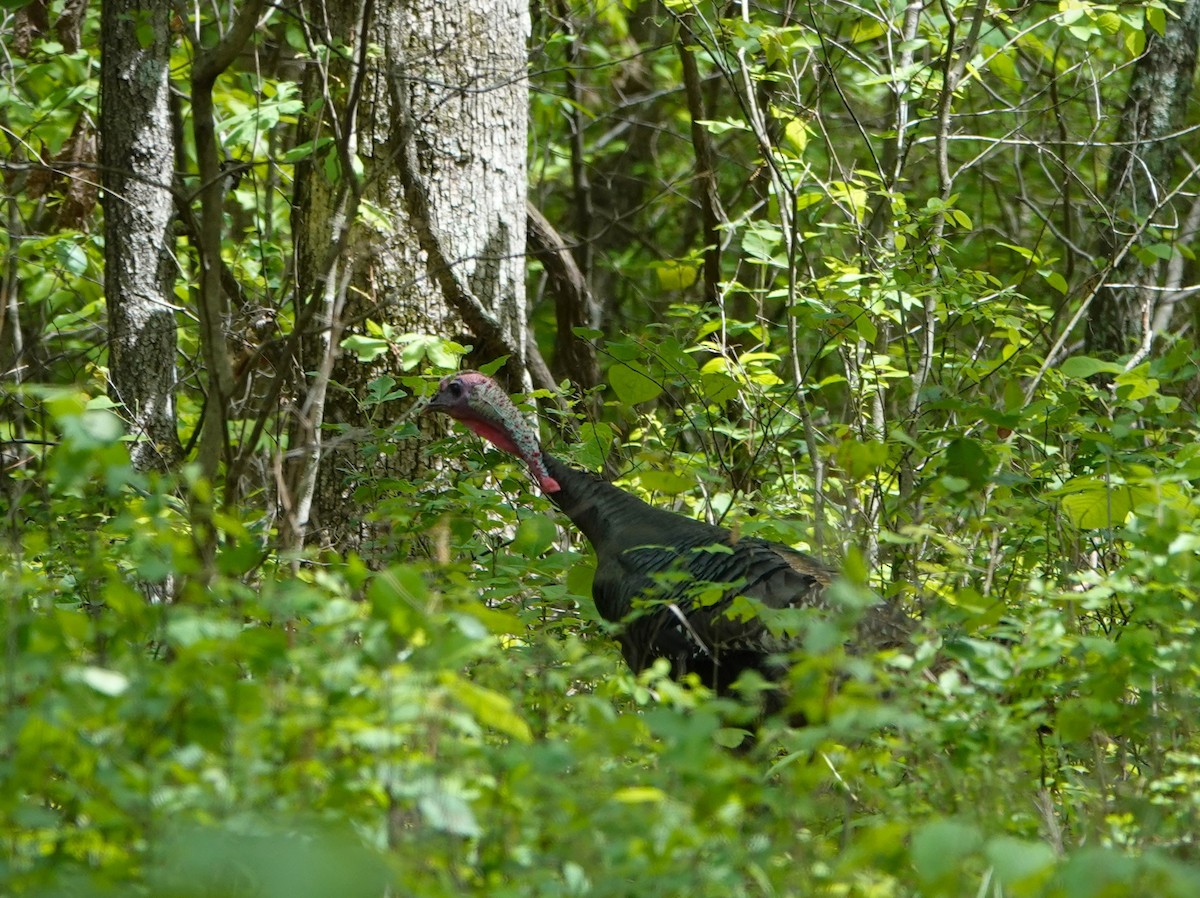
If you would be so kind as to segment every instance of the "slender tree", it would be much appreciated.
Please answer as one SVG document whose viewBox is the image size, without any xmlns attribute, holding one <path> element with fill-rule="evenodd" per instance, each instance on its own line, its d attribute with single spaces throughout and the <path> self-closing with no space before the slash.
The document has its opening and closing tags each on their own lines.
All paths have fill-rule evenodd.
<svg viewBox="0 0 1200 898">
<path fill-rule="evenodd" d="M 1182 153 L 1181 139 L 1175 135 L 1185 122 L 1195 76 L 1200 36 L 1200 0 L 1186 0 L 1175 15 L 1168 16 L 1163 34 L 1152 34 L 1135 68 L 1114 141 L 1108 169 L 1108 178 L 1100 236 L 1101 252 L 1112 268 L 1104 284 L 1096 293 L 1087 322 L 1087 345 L 1090 352 L 1119 355 L 1134 351 L 1138 359 L 1148 353 L 1155 334 L 1153 324 L 1160 301 L 1158 288 L 1164 263 L 1138 251 L 1143 243 L 1165 242 L 1161 232 L 1178 228 L 1179 209 L 1175 200 L 1178 189 L 1195 176 L 1194 168 L 1180 184 L 1176 170 Z"/>
<path fill-rule="evenodd" d="M 102 65 L 101 119 L 103 204 L 105 216 L 105 290 L 108 315 L 109 387 L 113 399 L 122 405 L 134 440 L 131 445 L 132 462 L 138 469 L 168 469 L 183 456 L 176 428 L 176 326 L 173 296 L 173 201 L 171 189 L 174 144 L 169 111 L 170 6 L 151 0 L 104 0 L 101 19 Z"/>
</svg>

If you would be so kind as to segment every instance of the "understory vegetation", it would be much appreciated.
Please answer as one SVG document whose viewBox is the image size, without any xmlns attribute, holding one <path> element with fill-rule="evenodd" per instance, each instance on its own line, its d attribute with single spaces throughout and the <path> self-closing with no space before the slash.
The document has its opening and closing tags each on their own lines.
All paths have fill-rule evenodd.
<svg viewBox="0 0 1200 898">
<path fill-rule="evenodd" d="M 392 523 L 397 554 L 413 559 L 370 571 L 359 559 L 317 555 L 297 564 L 269 552 L 269 522 L 231 508 L 185 506 L 173 481 L 134 473 L 108 401 L 73 386 L 32 391 L 47 444 L 9 478 L 3 590 L 5 614 L 3 806 L 11 883 L 104 894 L 134 876 L 155 894 L 378 894 L 384 882 L 403 894 L 630 894 L 630 889 L 702 894 L 1133 894 L 1195 894 L 1197 598 L 1196 431 L 1169 386 L 1194 372 L 1151 363 L 1152 394 L 1129 400 L 1057 370 L 1044 379 L 1046 398 L 1011 414 L 1011 438 L 988 425 L 935 449 L 919 440 L 884 441 L 878 466 L 853 461 L 865 447 L 846 436 L 837 488 L 851 492 L 886 468 L 888 451 L 924 451 L 923 516 L 887 532 L 886 544 L 900 559 L 912 552 L 911 579 L 890 582 L 851 553 L 836 594 L 849 618 L 812 632 L 791 676 L 809 727 L 769 724 L 749 753 L 724 749 L 720 703 L 660 675 L 632 677 L 590 605 L 587 553 L 560 533 L 520 467 L 458 434 L 429 449 L 468 462 L 469 472 L 393 486 L 374 512 Z M 671 415 L 646 412 L 622 450 L 635 465 L 625 484 L 660 503 L 687 502 L 714 474 L 662 449 L 706 419 L 705 433 L 739 429 L 694 396 Z M 776 433 L 747 517 L 725 516 L 743 532 L 803 543 L 811 510 L 812 482 L 793 465 L 804 444 Z M 840 650 L 867 588 L 908 604 L 922 621 L 913 651 L 866 659 Z M 775 387 L 746 387 L 738 411 L 769 418 Z M 210 566 L 197 553 L 196 520 L 218 529 L 220 549 Z M 139 586 L 177 579 L 177 601 L 149 605 Z M 715 483 L 696 513 L 731 504 Z"/>
</svg>

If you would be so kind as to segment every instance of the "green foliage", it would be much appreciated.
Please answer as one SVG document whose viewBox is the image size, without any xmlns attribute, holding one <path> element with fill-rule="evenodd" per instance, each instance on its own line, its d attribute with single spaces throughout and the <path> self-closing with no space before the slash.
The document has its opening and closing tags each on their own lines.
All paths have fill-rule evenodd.
<svg viewBox="0 0 1200 898">
<path fill-rule="evenodd" d="M 810 19 L 672 0 L 648 18 L 637 4 L 536 4 L 533 187 L 539 206 L 595 256 L 588 281 L 606 303 L 604 330 L 580 329 L 602 352 L 605 384 L 563 453 L 588 468 L 618 467 L 622 486 L 658 504 L 844 560 L 830 599 L 845 615 L 780 615 L 776 627 L 805 629 L 808 651 L 794 660 L 791 679 L 807 728 L 768 720 L 754 745 L 731 752 L 741 709 L 655 671 L 630 675 L 589 598 L 594 566 L 513 461 L 460 434 L 421 448 L 455 472 L 348 484 L 392 541 L 355 554 L 280 556 L 274 465 L 287 450 L 283 410 L 253 406 L 254 387 L 232 418 L 229 458 L 244 450 L 266 473 L 251 483 L 205 483 L 190 466 L 168 477 L 134 472 L 105 378 L 102 230 L 94 208 L 70 216 L 78 180 L 48 178 L 96 113 L 96 8 L 89 8 L 76 53 L 43 34 L 5 70 L 0 97 L 6 204 L 5 283 L 19 286 L 20 357 L 0 315 L 5 382 L 0 420 L 0 627 L 4 656 L 0 679 L 0 890 L 6 894 L 327 895 L 1063 896 L 1198 895 L 1200 504 L 1195 345 L 1169 334 L 1142 360 L 1091 358 L 1068 333 L 1096 261 L 1078 250 L 1083 213 L 1102 190 L 1105 147 L 1084 141 L 1124 104 L 1125 73 L 1171 6 L 1076 3 L 1005 10 L 962 4 L 925 8 L 906 35 L 905 8 L 812 7 Z M 328 146 L 296 140 L 301 91 L 288 79 L 232 70 L 215 87 L 221 142 L 244 176 L 226 199 L 222 258 L 238 287 L 248 371 L 294 335 L 292 172 Z M 468 354 L 465 345 L 372 318 L 340 345 L 363 363 L 395 360 L 358 398 L 366 423 L 327 428 L 365 456 L 395 456 L 418 432 L 391 412 Z M 676 39 L 695 45 L 723 210 L 716 302 L 709 299 L 692 130 Z M 842 648 L 856 610 L 876 595 L 905 604 L 920 626 L 912 651 L 862 657 Z M 190 310 L 195 250 L 179 240 L 180 430 L 190 435 L 201 416 L 200 331 Z M 1143 261 L 1192 258 L 1173 234 L 1130 248 Z M 317 59 L 297 18 L 260 37 Z M 190 59 L 181 42 L 172 64 L 184 123 Z M 197 190 L 191 147 L 183 146 L 180 192 Z M 549 347 L 554 311 L 534 309 L 536 332 Z M 589 174 L 591 210 L 577 199 L 579 170 Z M 971 47 L 962 43 L 976 9 L 986 9 Z M 962 58 L 963 79 L 947 90 L 948 63 Z"/>
<path fill-rule="evenodd" d="M 78 395 L 54 392 L 43 399 L 58 440 L 36 489 L 26 490 L 4 550 L 5 724 L 0 730 L 0 824 L 10 853 L 3 873 L 9 893 L 151 894 L 378 894 L 383 885 L 405 894 L 628 894 L 629 883 L 670 894 L 799 895 L 850 889 L 870 894 L 1095 896 L 1137 893 L 1188 896 L 1200 882 L 1188 848 L 1195 825 L 1194 699 L 1200 662 L 1195 646 L 1200 534 L 1190 490 L 1196 453 L 1183 452 L 1156 478 L 1165 501 L 1138 504 L 1109 528 L 1111 565 L 1051 584 L 1046 549 L 996 551 L 995 566 L 1023 584 L 1010 605 L 977 574 L 932 577 L 944 602 L 927 610 L 930 637 L 912 653 L 880 658 L 837 657 L 838 634 L 796 661 L 792 682 L 811 696 L 803 731 L 772 725 L 748 754 L 725 750 L 720 703 L 652 672 L 638 679 L 627 673 L 588 601 L 579 553 L 561 546 L 543 510 L 514 510 L 504 492 L 527 489 L 520 469 L 489 450 L 451 486 L 418 485 L 408 550 L 419 558 L 443 545 L 451 563 L 399 563 L 372 573 L 354 558 L 298 568 L 268 559 L 251 523 L 223 513 L 217 574 L 207 576 L 169 484 L 133 476 L 111 414 Z M 988 489 L 996 446 L 959 437 L 932 476 L 964 480 L 947 497 Z M 169 582 L 176 601 L 148 604 L 138 584 Z M 960 571 L 971 570 L 967 545 L 947 543 Z M 1039 524 L 1012 517 L 1009 527 L 1030 542 Z M 649 416 L 644 446 L 668 433 Z M 819 688 L 833 673 L 843 682 L 836 695 Z M 1109 440 L 1109 458 L 1134 448 Z M 499 477 L 501 492 L 481 486 L 483 476 Z M 1046 520 L 1046 493 L 1031 493 Z M 1089 470 L 1076 450 L 1074 471 Z"/>
</svg>

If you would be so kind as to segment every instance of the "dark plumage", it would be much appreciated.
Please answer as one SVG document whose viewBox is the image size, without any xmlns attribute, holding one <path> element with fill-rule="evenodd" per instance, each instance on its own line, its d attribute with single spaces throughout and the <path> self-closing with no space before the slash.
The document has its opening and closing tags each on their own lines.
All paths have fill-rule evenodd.
<svg viewBox="0 0 1200 898">
<path fill-rule="evenodd" d="M 803 639 L 802 613 L 788 609 L 824 609 L 823 593 L 833 573 L 820 562 L 785 545 L 754 538 L 737 538 L 728 530 L 654 507 L 605 481 L 542 452 L 536 435 L 497 383 L 479 372 L 470 371 L 444 378 L 428 409 L 448 414 L 500 448 L 522 459 L 548 498 L 584 533 L 598 557 L 592 597 L 605 620 L 620 624 L 619 639 L 625 660 L 638 672 L 658 658 L 667 658 L 674 679 L 693 672 L 707 685 L 723 695 L 745 670 L 754 669 L 768 679 L 778 679 L 785 671 L 783 654 L 799 647 Z M 876 646 L 898 641 L 905 626 L 889 613 L 868 614 L 859 636 Z"/>
</svg>

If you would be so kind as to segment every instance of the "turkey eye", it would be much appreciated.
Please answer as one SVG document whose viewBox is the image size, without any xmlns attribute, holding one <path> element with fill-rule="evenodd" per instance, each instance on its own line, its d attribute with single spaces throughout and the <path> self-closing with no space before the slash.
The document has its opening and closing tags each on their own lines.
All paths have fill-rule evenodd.
<svg viewBox="0 0 1200 898">
<path fill-rule="evenodd" d="M 458 381 L 452 381 L 447 388 L 453 398 L 460 398 L 463 392 L 462 384 Z"/>
</svg>

